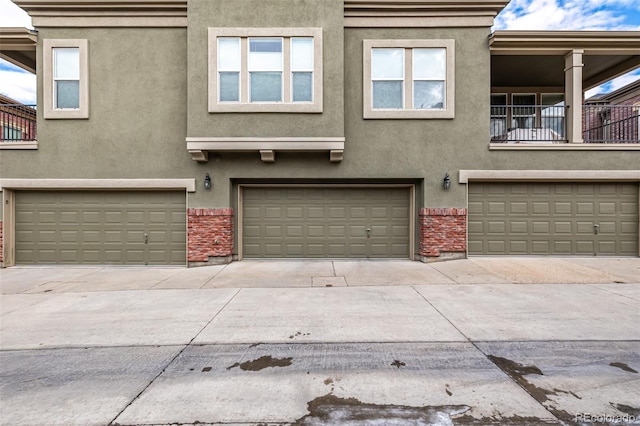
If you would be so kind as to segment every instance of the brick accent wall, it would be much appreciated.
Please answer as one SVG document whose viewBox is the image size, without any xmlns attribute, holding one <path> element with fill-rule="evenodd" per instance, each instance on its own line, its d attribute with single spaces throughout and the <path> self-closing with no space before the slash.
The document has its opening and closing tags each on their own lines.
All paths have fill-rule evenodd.
<svg viewBox="0 0 640 426">
<path fill-rule="evenodd" d="M 420 219 L 420 233 L 419 250 L 421 256 L 430 257 L 439 257 L 443 253 L 455 253 L 466 254 L 466 248 L 467 209 L 461 208 L 422 208 L 419 213 Z"/>
<path fill-rule="evenodd" d="M 188 262 L 193 262 L 220 263 L 218 258 L 225 258 L 228 263 L 233 253 L 234 234 L 233 232 L 234 226 L 234 218 L 233 209 L 229 208 L 190 208 L 187 210 L 188 222 Z"/>
</svg>

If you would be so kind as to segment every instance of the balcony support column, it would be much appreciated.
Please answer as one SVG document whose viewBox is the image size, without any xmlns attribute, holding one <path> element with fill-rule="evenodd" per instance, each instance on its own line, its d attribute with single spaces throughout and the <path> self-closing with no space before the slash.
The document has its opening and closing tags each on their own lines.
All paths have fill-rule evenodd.
<svg viewBox="0 0 640 426">
<path fill-rule="evenodd" d="M 583 69 L 584 65 L 582 61 L 584 50 L 573 50 L 565 56 L 565 92 L 566 118 L 566 136 L 569 143 L 583 143 L 582 132 L 582 118 L 583 88 L 582 83 Z"/>
</svg>

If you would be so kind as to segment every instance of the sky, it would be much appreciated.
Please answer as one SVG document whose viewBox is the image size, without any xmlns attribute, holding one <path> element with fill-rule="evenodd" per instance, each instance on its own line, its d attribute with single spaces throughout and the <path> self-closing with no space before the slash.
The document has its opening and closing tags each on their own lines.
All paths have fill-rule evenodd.
<svg viewBox="0 0 640 426">
<path fill-rule="evenodd" d="M 493 30 L 611 30 L 615 31 L 628 30 L 640 31 L 640 0 L 511 0 L 510 4 L 497 16 Z M 0 59 L 0 93 L 27 104 L 35 104 L 36 100 L 35 92 L 36 82 L 35 76 L 18 68 L 7 62 Z M 31 20 L 28 15 L 9 0 L 0 0 L 0 27 L 25 27 L 32 28 Z M 601 93 L 608 93 L 640 78 L 640 68 L 586 92 L 586 97 Z"/>
</svg>

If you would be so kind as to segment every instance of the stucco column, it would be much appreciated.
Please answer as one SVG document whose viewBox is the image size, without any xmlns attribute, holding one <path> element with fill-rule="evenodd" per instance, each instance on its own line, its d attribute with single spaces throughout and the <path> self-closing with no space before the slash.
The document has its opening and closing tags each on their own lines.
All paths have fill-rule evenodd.
<svg viewBox="0 0 640 426">
<path fill-rule="evenodd" d="M 583 97 L 582 93 L 583 89 L 582 84 L 582 67 L 583 69 L 582 57 L 585 50 L 573 50 L 565 56 L 565 92 L 566 118 L 566 136 L 569 143 L 583 143 L 582 132 L 582 107 Z"/>
</svg>

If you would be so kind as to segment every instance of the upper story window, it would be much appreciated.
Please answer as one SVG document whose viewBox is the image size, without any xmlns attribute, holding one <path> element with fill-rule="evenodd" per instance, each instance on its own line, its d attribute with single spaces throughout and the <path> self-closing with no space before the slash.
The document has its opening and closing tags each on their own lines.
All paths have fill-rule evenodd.
<svg viewBox="0 0 640 426">
<path fill-rule="evenodd" d="M 364 40 L 364 118 L 381 119 L 409 119 L 454 118 L 454 57 L 454 40 Z"/>
<path fill-rule="evenodd" d="M 65 119 L 88 118 L 89 114 L 88 65 L 88 40 L 64 40 L 44 39 L 44 63 L 43 67 L 44 75 L 44 119 Z"/>
<path fill-rule="evenodd" d="M 322 30 L 318 28 L 250 28 L 245 29 L 227 28 L 209 28 L 209 112 L 290 112 L 313 113 L 322 112 Z"/>
</svg>

